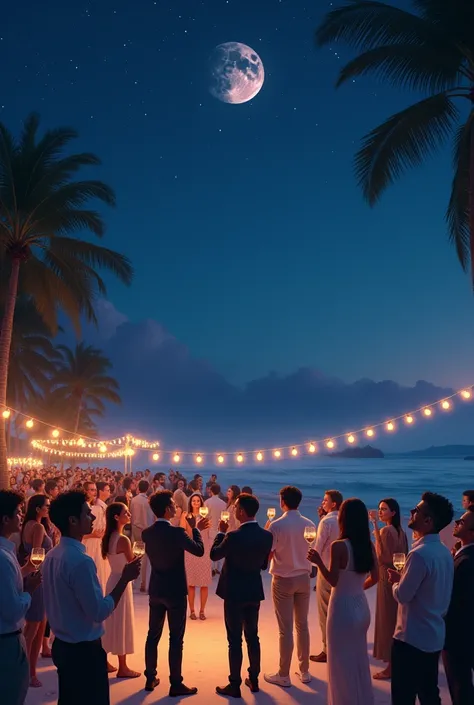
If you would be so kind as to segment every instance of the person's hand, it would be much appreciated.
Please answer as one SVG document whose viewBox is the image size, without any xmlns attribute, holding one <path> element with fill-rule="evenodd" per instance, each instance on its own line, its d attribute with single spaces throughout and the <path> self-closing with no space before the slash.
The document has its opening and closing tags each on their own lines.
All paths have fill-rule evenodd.
<svg viewBox="0 0 474 705">
<path fill-rule="evenodd" d="M 307 556 L 307 560 L 314 564 L 318 565 L 321 563 L 321 559 L 320 555 L 318 551 L 312 548 L 309 548 Z"/>
<path fill-rule="evenodd" d="M 205 518 L 200 518 L 199 522 L 197 523 L 197 527 L 196 527 L 199 531 L 203 531 L 209 528 L 210 524 L 210 523 L 209 519 Z"/>
<path fill-rule="evenodd" d="M 319 505 L 317 509 L 317 511 L 319 519 L 322 519 L 327 513 L 325 509 L 324 509 L 322 505 Z"/>
<path fill-rule="evenodd" d="M 196 527 L 196 518 L 192 515 L 187 515 L 186 518 L 187 522 L 191 529 L 197 528 Z"/>
<path fill-rule="evenodd" d="M 220 533 L 226 533 L 229 527 L 229 523 L 223 520 L 220 520 L 218 528 Z"/>
<path fill-rule="evenodd" d="M 399 583 L 401 578 L 401 574 L 397 571 L 393 569 L 387 569 L 388 575 L 389 580 L 390 584 L 395 584 Z"/>
<path fill-rule="evenodd" d="M 130 562 L 125 565 L 122 572 L 122 577 L 127 583 L 135 580 L 139 577 L 141 569 L 141 557 L 136 557 Z"/>
<path fill-rule="evenodd" d="M 378 522 L 377 521 L 377 512 L 374 510 L 370 510 L 369 513 L 369 519 L 374 523 Z"/>
<path fill-rule="evenodd" d="M 25 580 L 24 588 L 25 592 L 28 592 L 31 596 L 34 591 L 38 588 L 42 581 L 42 575 L 40 571 L 36 570 L 36 571 L 27 576 Z"/>
</svg>

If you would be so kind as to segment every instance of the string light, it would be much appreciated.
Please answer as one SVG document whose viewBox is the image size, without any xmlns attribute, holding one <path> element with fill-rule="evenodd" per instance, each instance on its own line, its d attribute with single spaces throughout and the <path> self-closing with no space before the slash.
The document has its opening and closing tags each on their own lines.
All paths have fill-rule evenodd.
<svg viewBox="0 0 474 705">
<path fill-rule="evenodd" d="M 275 450 L 274 453 L 274 457 L 277 459 L 281 458 L 281 451 L 279 450 Z"/>
<path fill-rule="evenodd" d="M 329 449 L 333 449 L 335 446 L 335 444 L 333 440 L 328 440 L 326 444 L 326 447 Z"/>
<path fill-rule="evenodd" d="M 374 437 L 375 433 L 373 429 L 370 428 L 366 430 L 366 433 L 367 437 L 372 438 Z"/>
<path fill-rule="evenodd" d="M 451 408 L 451 404 L 448 400 L 444 400 L 441 404 L 442 409 L 444 410 L 448 410 Z"/>
<path fill-rule="evenodd" d="M 57 429 L 53 429 L 52 434 L 53 438 L 58 438 L 60 434 L 59 430 Z"/>
<path fill-rule="evenodd" d="M 34 420 L 32 419 L 28 419 L 25 424 L 25 426 L 29 429 L 33 428 L 34 424 Z"/>
<path fill-rule="evenodd" d="M 7 460 L 8 464 L 13 467 L 14 466 L 22 467 L 26 466 L 35 468 L 43 466 L 43 462 L 41 459 L 29 457 L 24 458 L 16 457 L 8 457 Z"/>
<path fill-rule="evenodd" d="M 196 457 L 196 463 L 198 464 L 202 464 L 203 460 L 202 456 L 199 453 Z"/>
<path fill-rule="evenodd" d="M 291 455 L 294 457 L 296 457 L 298 455 L 298 451 L 296 447 L 293 447 L 291 451 Z"/>
<path fill-rule="evenodd" d="M 432 414 L 432 410 L 428 407 L 427 407 L 423 409 L 423 413 L 426 417 L 430 417 Z"/>
<path fill-rule="evenodd" d="M 223 464 L 224 463 L 224 459 L 223 455 L 218 455 L 217 459 L 219 464 Z"/>
<path fill-rule="evenodd" d="M 352 434 L 350 434 L 347 438 L 347 442 L 350 444 L 354 444 L 354 443 L 356 439 L 354 435 Z"/>
<path fill-rule="evenodd" d="M 181 458 L 179 453 L 175 453 L 173 457 L 173 461 L 174 463 L 178 463 L 180 462 Z"/>
<path fill-rule="evenodd" d="M 310 443 L 308 447 L 308 449 L 309 453 L 313 454 L 315 453 L 317 449 L 315 444 L 314 443 Z"/>
<path fill-rule="evenodd" d="M 10 417 L 11 413 L 10 409 L 4 409 L 2 413 L 2 417 L 5 419 L 8 419 Z"/>
<path fill-rule="evenodd" d="M 392 422 L 388 422 L 386 426 L 387 431 L 390 432 L 394 431 L 395 427 L 394 423 Z"/>
<path fill-rule="evenodd" d="M 263 456 L 264 457 L 262 452 L 258 452 L 256 455 L 256 457 L 257 461 L 261 462 L 263 460 Z"/>
<path fill-rule="evenodd" d="M 160 455 L 158 453 L 154 453 L 152 457 L 152 458 L 154 462 L 158 462 L 160 458 Z"/>
<path fill-rule="evenodd" d="M 415 421 L 414 420 L 413 418 L 410 414 L 405 417 L 405 419 L 406 423 L 410 425 L 411 424 Z"/>
<path fill-rule="evenodd" d="M 244 459 L 243 455 L 239 453 L 236 458 L 236 459 L 238 463 L 242 463 Z"/>
<path fill-rule="evenodd" d="M 107 447 L 106 445 L 103 445 L 99 446 L 99 451 L 102 453 L 106 453 L 107 451 Z"/>
<path fill-rule="evenodd" d="M 471 399 L 472 395 L 471 391 L 469 390 L 464 390 L 461 392 L 461 396 L 465 399 L 467 400 Z"/>
</svg>

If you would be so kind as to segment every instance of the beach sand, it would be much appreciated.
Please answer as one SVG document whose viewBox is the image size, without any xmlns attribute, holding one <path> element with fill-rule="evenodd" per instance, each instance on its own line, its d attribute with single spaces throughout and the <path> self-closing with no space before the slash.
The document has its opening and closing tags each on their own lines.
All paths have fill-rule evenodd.
<svg viewBox="0 0 474 705">
<path fill-rule="evenodd" d="M 216 577 L 210 590 L 206 622 L 188 620 L 185 638 L 183 673 L 185 683 L 190 686 L 198 686 L 198 695 L 185 699 L 197 704 L 224 702 L 228 700 L 215 694 L 215 685 L 226 686 L 228 674 L 227 645 L 223 616 L 223 602 L 215 596 Z M 243 685 L 242 690 L 242 702 L 266 705 L 327 705 L 327 682 L 326 665 L 312 663 L 310 667 L 313 679 L 309 685 L 303 685 L 294 674 L 297 668 L 297 661 L 294 655 L 292 666 L 292 688 L 284 689 L 266 683 L 263 678 L 263 672 L 275 672 L 278 667 L 278 633 L 270 593 L 270 575 L 264 575 L 266 599 L 263 603 L 260 614 L 260 637 L 262 650 L 262 674 L 260 682 L 261 692 L 254 695 Z M 166 627 L 159 648 L 158 675 L 162 681 L 152 694 L 143 690 L 146 679 L 120 680 L 110 676 L 111 704 L 116 705 L 147 705 L 158 702 L 172 703 L 180 700 L 168 697 L 169 684 L 167 656 L 168 638 Z M 38 676 L 43 683 L 43 688 L 29 690 L 26 705 L 51 705 L 57 702 L 57 684 L 56 673 L 51 661 L 40 658 Z M 144 646 L 146 637 L 148 613 L 147 596 L 136 592 L 135 597 L 135 635 L 136 653 L 128 659 L 130 667 L 138 671 L 144 671 Z M 320 653 L 321 642 L 317 616 L 315 592 L 311 600 L 310 625 L 312 642 L 311 653 Z M 374 682 L 375 701 L 377 705 L 390 705 L 390 687 L 388 682 Z M 369 633 L 369 654 L 372 650 L 374 618 L 375 588 L 367 592 L 372 612 L 372 623 Z M 440 667 L 440 681 L 443 705 L 451 703 L 447 689 L 444 674 Z M 372 674 L 384 665 L 371 659 Z M 87 673 L 82 673 L 78 667 L 77 678 L 87 678 Z M 245 654 L 242 676 L 246 675 L 247 662 Z M 95 705 L 92 691 L 90 701 L 83 705 Z M 113 656 L 110 661 L 117 665 Z"/>
</svg>

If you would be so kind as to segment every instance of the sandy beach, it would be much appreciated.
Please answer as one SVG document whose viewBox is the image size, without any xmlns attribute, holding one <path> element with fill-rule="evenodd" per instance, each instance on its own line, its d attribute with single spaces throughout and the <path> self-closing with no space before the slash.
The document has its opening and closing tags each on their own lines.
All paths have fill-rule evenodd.
<svg viewBox="0 0 474 705">
<path fill-rule="evenodd" d="M 185 640 L 183 673 L 186 685 L 199 687 L 198 695 L 188 698 L 190 703 L 224 702 L 227 700 L 215 693 L 215 685 L 226 685 L 228 673 L 227 644 L 223 619 L 223 602 L 214 595 L 216 579 L 214 579 L 207 610 L 207 622 L 188 621 Z M 295 655 L 292 666 L 292 688 L 284 689 L 267 684 L 262 676 L 260 682 L 261 692 L 253 696 L 246 687 L 242 686 L 242 701 L 246 703 L 260 703 L 264 705 L 289 705 L 295 703 L 303 705 L 327 705 L 327 684 L 326 665 L 311 664 L 312 682 L 304 686 L 293 673 L 298 669 Z M 158 702 L 172 703 L 178 700 L 167 696 L 169 685 L 167 659 L 168 637 L 165 629 L 159 651 L 158 674 L 162 682 L 153 693 L 146 693 L 144 689 L 145 679 L 125 680 L 110 677 L 111 703 L 115 705 L 147 705 Z M 262 672 L 274 672 L 278 666 L 278 633 L 270 593 L 270 576 L 265 574 L 264 579 L 267 599 L 263 602 L 260 615 L 260 636 L 262 648 Z M 38 675 L 44 686 L 36 690 L 30 689 L 25 705 L 52 705 L 57 702 L 57 682 L 55 670 L 50 660 L 40 659 Z M 139 671 L 144 671 L 144 645 L 147 631 L 148 605 L 147 596 L 137 592 L 135 596 L 135 633 L 136 653 L 128 659 L 130 667 Z M 310 622 L 312 642 L 311 653 L 319 653 L 321 644 L 317 615 L 315 593 L 311 602 Z M 390 690 L 389 683 L 374 682 L 375 705 L 390 705 Z M 369 654 L 372 650 L 375 592 L 373 588 L 368 593 L 372 614 L 372 624 L 369 633 Z M 440 681 L 443 705 L 451 703 L 441 668 Z M 380 671 L 381 664 L 371 659 L 371 672 Z M 77 678 L 87 678 L 87 674 L 81 673 L 78 669 Z M 248 665 L 244 655 L 243 676 Z M 94 705 L 92 691 L 90 702 L 83 705 Z"/>
</svg>

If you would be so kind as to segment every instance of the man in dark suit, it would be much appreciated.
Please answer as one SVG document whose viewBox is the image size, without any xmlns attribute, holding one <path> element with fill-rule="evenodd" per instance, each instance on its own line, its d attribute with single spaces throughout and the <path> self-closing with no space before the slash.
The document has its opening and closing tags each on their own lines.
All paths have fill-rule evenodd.
<svg viewBox="0 0 474 705">
<path fill-rule="evenodd" d="M 255 518 L 259 508 L 258 498 L 249 494 L 239 494 L 235 504 L 235 515 L 241 526 L 235 531 L 227 532 L 228 524 L 222 520 L 219 525 L 219 531 L 210 552 L 211 561 L 225 560 L 218 584 L 216 594 L 224 600 L 224 613 L 229 649 L 230 674 L 228 686 L 215 688 L 218 694 L 241 698 L 242 634 L 243 629 L 247 645 L 249 660 L 249 676 L 244 682 L 252 692 L 259 692 L 258 679 L 260 671 L 260 644 L 258 634 L 258 622 L 260 602 L 265 599 L 261 575 L 261 571 L 266 569 L 273 542 L 271 533 L 261 528 Z"/>
<path fill-rule="evenodd" d="M 470 506 L 460 519 L 455 522 L 454 535 L 461 543 L 461 547 L 457 552 L 454 559 L 454 580 L 452 596 L 446 619 L 446 633 L 445 646 L 442 655 L 449 688 L 453 705 L 474 705 L 473 671 L 474 665 L 474 506 Z"/>
<path fill-rule="evenodd" d="M 167 614 L 170 634 L 169 656 L 170 678 L 170 697 L 190 695 L 197 693 L 197 688 L 190 688 L 184 685 L 182 677 L 182 660 L 183 644 L 186 622 L 186 606 L 187 586 L 184 557 L 185 551 L 202 558 L 205 548 L 199 531 L 208 528 L 208 519 L 201 519 L 196 526 L 192 526 L 193 539 L 190 539 L 183 528 L 172 526 L 170 522 L 175 517 L 176 508 L 171 491 L 165 490 L 150 497 L 150 506 L 157 520 L 153 525 L 142 532 L 146 552 L 151 564 L 151 576 L 149 586 L 149 602 L 150 606 L 149 627 L 145 649 L 145 671 L 146 681 L 145 690 L 153 691 L 160 681 L 156 677 L 158 644 L 161 637 L 165 619 Z"/>
</svg>

